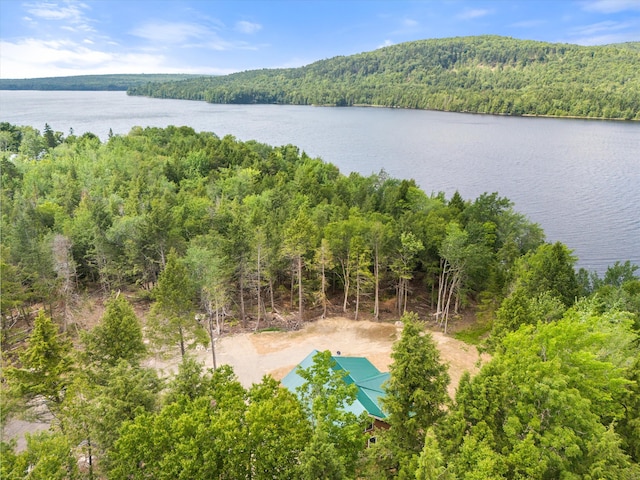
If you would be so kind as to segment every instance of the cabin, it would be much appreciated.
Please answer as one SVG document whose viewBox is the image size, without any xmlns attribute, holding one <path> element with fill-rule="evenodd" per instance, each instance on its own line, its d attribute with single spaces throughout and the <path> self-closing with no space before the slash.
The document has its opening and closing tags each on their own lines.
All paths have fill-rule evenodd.
<svg viewBox="0 0 640 480">
<path fill-rule="evenodd" d="M 332 355 L 333 365 L 333 370 L 347 372 L 343 379 L 347 385 L 355 384 L 357 388 L 356 400 L 350 405 L 345 405 L 346 410 L 358 416 L 364 412 L 372 419 L 367 430 L 370 434 L 377 428 L 388 428 L 386 417 L 381 404 L 381 399 L 384 395 L 383 383 L 389 379 L 389 373 L 381 373 L 366 357 L 357 357 L 341 356 L 338 351 L 338 355 Z M 281 381 L 282 385 L 297 395 L 297 388 L 304 383 L 304 379 L 297 373 L 298 368 L 306 369 L 313 364 L 313 358 L 319 351 L 313 350 L 310 354 L 288 373 Z M 369 439 L 369 444 L 376 443 L 373 434 Z"/>
</svg>

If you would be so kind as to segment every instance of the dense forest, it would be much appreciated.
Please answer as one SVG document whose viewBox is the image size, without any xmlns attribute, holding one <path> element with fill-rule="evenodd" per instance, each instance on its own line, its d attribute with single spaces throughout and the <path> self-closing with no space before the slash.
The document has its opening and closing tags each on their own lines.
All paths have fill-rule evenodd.
<svg viewBox="0 0 640 480">
<path fill-rule="evenodd" d="M 4 79 L 0 78 L 0 90 L 67 90 L 90 91 L 126 91 L 127 89 L 137 85 L 145 85 L 151 82 L 163 82 L 176 81 L 196 77 L 196 75 L 182 74 L 112 74 L 108 75 L 85 75 L 62 77 L 56 77 L 21 79 Z"/>
<path fill-rule="evenodd" d="M 603 276 L 575 268 L 576 259 L 565 245 L 545 243 L 544 233 L 497 193 L 486 193 L 473 200 L 425 194 L 413 181 L 390 178 L 384 171 L 369 176 L 341 174 L 337 168 L 288 145 L 275 147 L 184 127 L 138 128 L 104 141 L 89 133 L 77 136 L 1 123 L 0 128 L 2 200 L 1 255 L 2 429 L 12 417 L 43 414 L 52 422 L 50 431 L 29 435 L 24 452 L 2 438 L 1 478 L 172 478 L 332 479 L 379 478 L 453 479 L 572 478 L 632 479 L 640 476 L 640 282 L 635 264 L 616 262 Z M 268 377 L 246 389 L 228 366 L 205 371 L 188 352 L 233 328 L 296 328 L 302 323 L 330 314 L 384 321 L 402 319 L 405 327 L 394 347 L 384 405 L 390 428 L 377 433 L 377 443 L 365 449 L 367 420 L 345 410 L 355 393 L 329 367 L 330 356 L 320 351 L 296 396 Z M 472 336 L 493 357 L 476 376 L 463 376 L 454 399 L 447 396 L 449 376 L 426 325 L 448 331 L 465 311 L 473 311 L 479 320 Z M 180 371 L 166 379 L 142 363 L 152 350 L 181 355 Z M 74 314 L 77 304 L 103 300 L 107 306 L 99 324 L 88 330 Z"/>
<path fill-rule="evenodd" d="M 255 70 L 215 77 L 203 77 L 175 82 L 153 83 L 131 87 L 128 92 L 132 95 L 199 100 L 215 103 L 263 103 L 342 106 L 363 105 L 514 115 L 548 115 L 640 120 L 640 53 L 637 42 L 616 45 L 587 47 L 568 44 L 555 44 L 493 36 L 479 36 L 413 41 L 355 55 L 322 60 L 300 68 Z"/>
</svg>

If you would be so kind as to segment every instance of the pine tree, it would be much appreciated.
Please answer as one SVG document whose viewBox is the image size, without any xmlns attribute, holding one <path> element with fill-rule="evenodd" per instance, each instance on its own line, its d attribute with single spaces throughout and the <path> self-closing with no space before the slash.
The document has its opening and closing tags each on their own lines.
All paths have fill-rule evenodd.
<svg viewBox="0 0 640 480">
<path fill-rule="evenodd" d="M 63 400 L 73 366 L 71 356 L 71 343 L 59 338 L 57 326 L 41 311 L 35 320 L 33 330 L 24 349 L 20 354 L 20 367 L 11 367 L 7 369 L 7 376 L 21 394 L 28 400 L 42 397 L 49 411 L 55 415 Z"/>
<path fill-rule="evenodd" d="M 144 355 L 146 350 L 143 340 L 141 325 L 132 307 L 123 295 L 117 294 L 108 300 L 105 311 L 100 324 L 84 337 L 87 354 L 91 360 L 106 367 L 113 367 L 122 359 L 133 365 L 137 364 Z"/>
<path fill-rule="evenodd" d="M 413 455 L 419 455 L 424 446 L 426 431 L 444 415 L 443 407 L 447 399 L 447 387 L 450 381 L 446 365 L 440 364 L 440 355 L 431 335 L 423 332 L 417 321 L 416 313 L 407 313 L 402 318 L 404 326 L 400 340 L 395 344 L 391 355 L 393 362 L 390 367 L 390 378 L 385 386 L 386 394 L 382 401 L 390 427 L 388 434 L 391 446 L 397 463 Z"/>
</svg>

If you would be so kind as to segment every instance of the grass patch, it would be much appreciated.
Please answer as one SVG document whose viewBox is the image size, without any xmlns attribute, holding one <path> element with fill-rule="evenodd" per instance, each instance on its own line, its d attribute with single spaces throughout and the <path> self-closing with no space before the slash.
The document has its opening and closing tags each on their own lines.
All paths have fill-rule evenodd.
<svg viewBox="0 0 640 480">
<path fill-rule="evenodd" d="M 279 327 L 269 327 L 261 329 L 260 329 L 255 332 L 255 333 L 272 332 L 281 332 L 286 331 Z"/>
<path fill-rule="evenodd" d="M 455 338 L 468 344 L 477 346 L 481 344 L 486 338 L 491 330 L 491 322 L 478 322 L 470 327 L 459 331 L 454 334 L 454 338 Z"/>
</svg>

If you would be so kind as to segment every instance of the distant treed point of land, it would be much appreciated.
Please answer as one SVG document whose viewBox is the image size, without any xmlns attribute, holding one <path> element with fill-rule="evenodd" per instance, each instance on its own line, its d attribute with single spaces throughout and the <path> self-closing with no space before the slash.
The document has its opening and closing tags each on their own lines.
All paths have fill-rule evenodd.
<svg viewBox="0 0 640 480">
<path fill-rule="evenodd" d="M 634 120 L 640 119 L 640 41 L 602 46 L 585 46 L 524 40 L 495 36 L 475 36 L 413 41 L 354 55 L 321 60 L 301 68 L 253 70 L 222 76 L 164 75 L 119 75 L 20 80 L 0 80 L 0 89 L 87 90 L 127 90 L 129 94 L 161 98 L 201 100 L 213 103 L 240 104 L 271 104 L 353 106 L 360 105 L 508 115 L 525 115 Z"/>
<path fill-rule="evenodd" d="M 198 75 L 180 74 L 112 74 L 110 75 L 87 75 L 63 77 L 56 77 L 21 79 L 0 79 L 0 90 L 42 90 L 65 91 L 124 91 L 137 85 L 145 85 L 151 82 L 166 82 L 184 80 L 189 78 L 198 77 Z"/>
<path fill-rule="evenodd" d="M 493 36 L 479 36 L 415 41 L 382 48 L 371 52 L 319 61 L 301 68 L 253 70 L 225 76 L 193 78 L 175 82 L 155 83 L 133 86 L 128 90 L 129 94 L 165 98 L 204 100 L 212 103 L 322 105 L 343 106 L 364 105 L 492 114 L 562 116 L 640 120 L 640 51 L 637 42 L 616 45 L 587 47 L 565 44 L 555 44 Z"/>
</svg>

